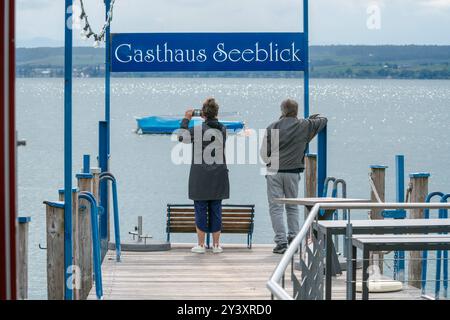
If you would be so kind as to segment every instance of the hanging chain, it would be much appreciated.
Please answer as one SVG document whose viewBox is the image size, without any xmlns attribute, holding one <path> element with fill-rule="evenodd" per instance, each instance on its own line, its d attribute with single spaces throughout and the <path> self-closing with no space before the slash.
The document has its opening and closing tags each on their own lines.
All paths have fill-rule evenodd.
<svg viewBox="0 0 450 320">
<path fill-rule="evenodd" d="M 84 20 L 85 26 L 84 26 L 81 34 L 82 38 L 88 39 L 92 36 L 95 41 L 94 46 L 97 47 L 101 41 L 104 41 L 107 28 L 109 27 L 112 21 L 113 17 L 113 12 L 115 0 L 111 0 L 110 7 L 106 17 L 106 20 L 100 32 L 97 34 L 93 31 L 88 19 L 88 15 L 86 13 L 84 6 L 83 0 L 80 0 L 81 11 L 80 18 L 82 20 Z"/>
</svg>

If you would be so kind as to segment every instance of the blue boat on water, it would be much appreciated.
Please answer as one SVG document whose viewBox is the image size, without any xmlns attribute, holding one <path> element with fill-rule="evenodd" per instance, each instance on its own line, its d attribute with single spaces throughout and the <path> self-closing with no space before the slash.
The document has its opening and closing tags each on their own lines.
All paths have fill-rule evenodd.
<svg viewBox="0 0 450 320">
<path fill-rule="evenodd" d="M 176 130 L 180 128 L 181 123 L 182 119 L 164 117 L 160 116 L 150 116 L 152 117 L 138 118 L 136 119 L 137 123 L 137 133 L 142 134 L 172 134 Z M 226 127 L 229 132 L 238 132 L 244 129 L 245 123 L 241 121 L 223 121 L 219 121 Z M 193 117 L 189 124 L 190 128 L 201 124 L 204 120 L 199 117 Z"/>
</svg>

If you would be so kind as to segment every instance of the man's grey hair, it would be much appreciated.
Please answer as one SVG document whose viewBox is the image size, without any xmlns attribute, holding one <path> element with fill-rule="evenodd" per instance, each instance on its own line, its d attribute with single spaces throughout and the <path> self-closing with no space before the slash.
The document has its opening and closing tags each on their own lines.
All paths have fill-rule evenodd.
<svg viewBox="0 0 450 320">
<path fill-rule="evenodd" d="M 289 99 L 285 100 L 281 103 L 281 112 L 283 117 L 297 117 L 298 115 L 298 104 L 295 100 Z"/>
</svg>

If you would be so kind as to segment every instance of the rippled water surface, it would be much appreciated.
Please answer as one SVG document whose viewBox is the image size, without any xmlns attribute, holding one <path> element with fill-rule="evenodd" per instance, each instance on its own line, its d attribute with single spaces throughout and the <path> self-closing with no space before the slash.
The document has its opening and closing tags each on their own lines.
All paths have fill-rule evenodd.
<svg viewBox="0 0 450 320">
<path fill-rule="evenodd" d="M 111 161 L 112 171 L 118 178 L 122 239 L 127 239 L 140 214 L 144 217 L 144 230 L 159 240 L 165 239 L 165 209 L 167 203 L 183 203 L 187 201 L 188 166 L 172 164 L 171 152 L 174 145 L 169 136 L 140 136 L 135 134 L 135 116 L 158 115 L 181 115 L 188 106 L 199 107 L 206 96 L 217 97 L 223 112 L 239 112 L 230 119 L 245 120 L 249 128 L 262 129 L 279 117 L 279 102 L 288 96 L 302 101 L 302 80 L 288 79 L 116 79 L 112 79 L 112 120 Z M 329 175 L 347 179 L 349 197 L 367 198 L 369 194 L 368 173 L 370 164 L 384 164 L 389 166 L 387 173 L 387 200 L 395 200 L 395 154 L 405 154 L 407 173 L 421 171 L 431 172 L 430 189 L 450 192 L 450 111 L 450 81 L 344 80 L 313 80 L 311 90 L 311 111 L 326 114 L 329 118 Z M 30 231 L 30 298 L 46 298 L 46 252 L 38 249 L 38 243 L 45 245 L 45 210 L 42 201 L 57 199 L 57 190 L 63 186 L 63 79 L 17 79 L 18 123 L 19 137 L 27 140 L 27 146 L 19 149 L 19 214 L 32 216 Z M 104 118 L 104 88 L 102 79 L 77 79 L 74 83 L 74 117 L 74 173 L 81 169 L 83 154 L 91 154 L 95 160 L 98 143 L 98 121 Z M 270 243 L 273 237 L 268 212 L 264 177 L 260 175 L 260 165 L 230 165 L 231 197 L 229 203 L 256 203 L 256 216 L 254 242 L 259 243 Z M 173 241 L 194 241 L 194 235 L 174 235 Z M 245 242 L 245 236 L 225 236 L 224 242 Z"/>
</svg>

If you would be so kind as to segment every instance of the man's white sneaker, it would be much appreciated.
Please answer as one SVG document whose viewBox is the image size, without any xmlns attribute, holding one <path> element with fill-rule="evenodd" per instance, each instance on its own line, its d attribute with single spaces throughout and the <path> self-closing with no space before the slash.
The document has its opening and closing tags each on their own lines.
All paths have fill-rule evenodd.
<svg viewBox="0 0 450 320">
<path fill-rule="evenodd" d="M 203 246 L 198 245 L 194 247 L 191 250 L 192 253 L 204 254 L 206 251 L 205 247 Z"/>
<path fill-rule="evenodd" d="M 213 252 L 214 254 L 218 254 L 223 252 L 223 249 L 219 246 L 214 246 L 213 248 Z"/>
</svg>

